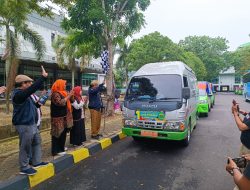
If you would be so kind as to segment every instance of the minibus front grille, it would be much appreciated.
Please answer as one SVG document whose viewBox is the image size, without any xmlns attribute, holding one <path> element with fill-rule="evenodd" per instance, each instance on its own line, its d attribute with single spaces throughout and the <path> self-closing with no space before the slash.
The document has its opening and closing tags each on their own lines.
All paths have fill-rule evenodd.
<svg viewBox="0 0 250 190">
<path fill-rule="evenodd" d="M 137 123 L 138 127 L 142 128 L 151 129 L 163 129 L 164 125 L 164 124 L 163 122 L 151 121 L 138 121 Z"/>
</svg>

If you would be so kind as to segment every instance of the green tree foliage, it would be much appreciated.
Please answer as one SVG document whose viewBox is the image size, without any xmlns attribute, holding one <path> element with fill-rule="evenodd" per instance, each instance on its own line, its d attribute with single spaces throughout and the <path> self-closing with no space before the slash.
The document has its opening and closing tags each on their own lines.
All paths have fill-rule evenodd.
<svg viewBox="0 0 250 190">
<path fill-rule="evenodd" d="M 184 50 L 189 51 L 194 53 L 202 60 L 206 67 L 207 72 L 207 76 L 206 79 L 210 81 L 218 76 L 219 72 L 227 66 L 224 58 L 224 54 L 227 52 L 228 48 L 227 43 L 229 42 L 224 38 L 218 37 L 214 38 L 207 36 L 189 36 L 179 42 L 179 44 Z"/>
<path fill-rule="evenodd" d="M 191 68 L 192 68 L 196 75 L 196 76 L 199 81 L 204 80 L 205 80 L 207 73 L 206 68 L 204 64 L 199 57 L 197 57 L 194 53 L 190 52 L 184 52 L 184 59 L 183 61 Z"/>
<path fill-rule="evenodd" d="M 203 80 L 206 75 L 206 69 L 202 61 L 193 53 L 184 51 L 181 47 L 174 43 L 167 37 L 162 35 L 158 31 L 150 34 L 146 35 L 139 39 L 133 40 L 129 48 L 130 50 L 125 60 L 128 66 L 128 71 L 135 71 L 145 64 L 150 63 L 166 61 L 182 61 L 192 68 L 196 74 L 199 80 Z"/>
<path fill-rule="evenodd" d="M 150 0 L 76 0 L 76 2 L 69 10 L 69 19 L 64 21 L 63 26 L 66 30 L 74 29 L 78 29 L 82 31 L 81 39 L 79 37 L 79 43 L 88 43 L 90 42 L 95 44 L 95 52 L 98 56 L 103 46 L 108 49 L 109 53 L 110 70 L 107 76 L 107 84 L 108 106 L 108 114 L 113 114 L 114 91 L 113 90 L 113 60 L 114 50 L 117 43 L 122 41 L 128 36 L 130 36 L 136 32 L 138 32 L 145 23 L 144 19 L 144 15 L 141 13 L 150 5 Z"/>
<path fill-rule="evenodd" d="M 250 70 L 250 46 L 246 47 L 240 48 L 233 52 L 228 53 L 226 57 L 226 60 L 229 66 L 234 66 L 237 73 L 241 75 L 245 73 L 249 70 Z"/>
<path fill-rule="evenodd" d="M 183 59 L 182 54 L 183 53 L 181 49 L 169 39 L 169 38 L 162 35 L 158 32 L 155 32 L 150 34 L 146 35 L 139 39 L 133 40 L 130 46 L 130 51 L 127 57 L 127 61 L 129 64 L 129 70 L 131 71 L 135 71 L 145 64 L 150 63 L 164 61 L 172 61 L 181 60 Z"/>
</svg>

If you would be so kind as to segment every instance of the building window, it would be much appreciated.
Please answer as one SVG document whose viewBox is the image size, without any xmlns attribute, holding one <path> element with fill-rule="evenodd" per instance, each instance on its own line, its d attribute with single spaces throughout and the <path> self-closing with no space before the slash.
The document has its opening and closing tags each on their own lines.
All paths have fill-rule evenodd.
<svg viewBox="0 0 250 190">
<path fill-rule="evenodd" d="M 91 82 L 91 81 L 99 79 L 97 78 L 99 77 L 95 74 L 83 74 L 82 77 L 82 85 L 85 86 L 89 86 Z"/>
<path fill-rule="evenodd" d="M 235 78 L 235 82 L 236 84 L 240 84 L 241 82 L 241 76 L 237 76 L 236 74 Z"/>
</svg>

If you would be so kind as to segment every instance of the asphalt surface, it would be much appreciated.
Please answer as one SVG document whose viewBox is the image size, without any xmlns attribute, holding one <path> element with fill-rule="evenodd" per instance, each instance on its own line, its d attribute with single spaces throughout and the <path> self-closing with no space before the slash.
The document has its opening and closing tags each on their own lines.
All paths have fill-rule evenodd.
<svg viewBox="0 0 250 190">
<path fill-rule="evenodd" d="M 234 97 L 244 109 L 250 108 L 250 103 L 245 103 L 242 97 L 229 94 L 216 94 L 216 104 L 210 113 L 208 117 L 200 118 L 197 127 L 192 134 L 190 145 L 185 148 L 181 147 L 179 143 L 160 141 L 144 141 L 140 143 L 136 143 L 129 137 L 116 143 L 106 150 L 102 151 L 51 179 L 33 189 L 48 190 L 54 190 L 58 189 L 63 190 L 76 190 L 80 189 L 89 190 L 95 189 L 106 190 L 116 189 L 123 190 L 205 190 L 229 190 L 234 188 L 232 176 L 225 172 L 225 166 L 228 155 L 234 157 L 238 156 L 240 144 L 240 132 L 236 127 L 231 112 L 231 102 Z"/>
</svg>

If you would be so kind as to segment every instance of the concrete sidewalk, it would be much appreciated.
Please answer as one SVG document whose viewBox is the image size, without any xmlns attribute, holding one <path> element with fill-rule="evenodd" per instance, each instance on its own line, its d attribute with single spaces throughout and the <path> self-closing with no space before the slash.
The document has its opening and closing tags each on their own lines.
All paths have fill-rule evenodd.
<svg viewBox="0 0 250 190">
<path fill-rule="evenodd" d="M 0 144 L 0 182 L 12 177 L 13 177 L 18 174 L 19 170 L 18 159 L 18 148 L 19 140 L 17 139 L 12 139 L 14 140 L 7 141 Z M 103 134 L 104 138 L 117 133 L 122 130 L 121 129 L 122 125 L 121 118 L 122 118 L 121 114 L 115 114 L 114 116 L 106 118 L 105 126 L 104 128 L 104 123 L 102 119 L 102 123 L 101 132 Z M 59 157 L 52 157 L 51 154 L 51 137 L 49 129 L 41 132 L 42 139 L 43 161 L 47 161 L 49 162 Z M 87 117 L 86 122 L 86 130 L 87 140 L 86 145 L 88 145 L 96 141 L 97 140 L 92 140 L 90 137 L 90 121 Z M 68 147 L 68 151 L 76 150 L 76 148 L 72 147 L 69 143 L 69 137 L 67 137 L 66 147 L 67 146 Z"/>
</svg>

